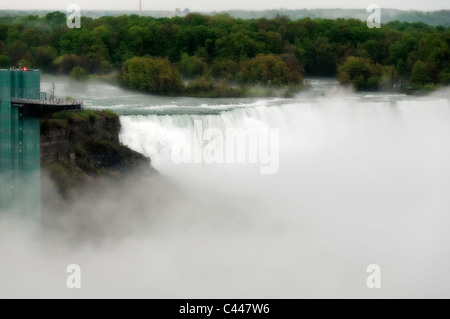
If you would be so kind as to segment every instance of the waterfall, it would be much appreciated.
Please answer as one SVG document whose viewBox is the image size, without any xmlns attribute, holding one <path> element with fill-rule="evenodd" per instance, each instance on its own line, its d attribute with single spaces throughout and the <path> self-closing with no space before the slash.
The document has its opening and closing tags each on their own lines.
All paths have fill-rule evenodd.
<svg viewBox="0 0 450 319">
<path fill-rule="evenodd" d="M 341 142 L 352 148 L 348 142 L 353 140 L 357 143 L 381 141 L 385 138 L 395 140 L 397 135 L 387 137 L 386 133 L 392 129 L 400 134 L 410 134 L 411 139 L 419 133 L 424 126 L 434 122 L 439 126 L 449 119 L 449 100 L 444 98 L 436 99 L 431 102 L 424 100 L 380 101 L 363 101 L 346 98 L 336 98 L 332 99 L 311 101 L 291 100 L 278 106 L 273 103 L 269 106 L 264 100 L 218 112 L 201 114 L 125 115 L 120 118 L 122 127 L 120 138 L 124 144 L 137 151 L 151 157 L 157 168 L 171 160 L 171 154 L 176 146 L 182 143 L 192 143 L 200 148 L 205 144 L 202 133 L 209 129 L 219 130 L 226 134 L 227 129 L 238 129 L 248 133 L 258 130 L 278 129 L 280 133 L 280 147 L 283 154 L 295 152 L 302 154 L 338 147 Z M 216 105 L 212 110 L 222 108 Z M 207 111 L 209 106 L 202 105 Z M 231 150 L 225 148 L 225 154 Z M 431 132 L 422 132 L 426 135 Z"/>
</svg>

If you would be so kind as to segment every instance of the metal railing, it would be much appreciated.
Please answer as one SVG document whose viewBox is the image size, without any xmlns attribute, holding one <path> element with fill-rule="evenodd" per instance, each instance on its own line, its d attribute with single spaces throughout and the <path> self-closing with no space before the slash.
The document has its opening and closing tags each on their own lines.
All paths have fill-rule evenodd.
<svg viewBox="0 0 450 319">
<path fill-rule="evenodd" d="M 12 103 L 21 104 L 45 105 L 54 105 L 56 106 L 61 105 L 59 106 L 68 105 L 72 105 L 74 106 L 83 105 L 83 103 L 84 102 L 73 99 L 66 99 L 56 98 L 51 100 L 29 99 L 15 98 L 10 100 Z"/>
</svg>

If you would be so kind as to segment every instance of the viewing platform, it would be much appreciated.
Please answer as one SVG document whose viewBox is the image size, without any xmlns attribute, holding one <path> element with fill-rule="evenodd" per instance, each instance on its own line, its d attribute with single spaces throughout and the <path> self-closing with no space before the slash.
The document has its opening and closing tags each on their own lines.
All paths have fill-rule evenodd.
<svg viewBox="0 0 450 319">
<path fill-rule="evenodd" d="M 11 106 L 22 107 L 25 109 L 26 116 L 39 117 L 39 116 L 60 111 L 81 110 L 83 103 L 84 102 L 73 99 L 62 99 L 58 98 L 52 99 L 31 99 L 15 98 L 11 98 Z"/>
<path fill-rule="evenodd" d="M 74 111 L 81 110 L 83 103 L 70 97 L 63 99 L 55 97 L 55 86 L 48 95 L 40 90 L 40 71 L 20 67 L 0 70 L 0 179 L 0 212 L 20 216 L 27 216 L 36 220 L 40 219 L 41 198 L 40 193 L 41 186 L 40 173 L 41 158 L 40 153 L 40 117 L 46 114 L 62 111 Z"/>
<path fill-rule="evenodd" d="M 69 98 L 65 99 L 59 98 L 47 98 L 47 94 L 44 92 L 40 92 L 40 99 L 16 98 L 11 98 L 10 101 L 12 107 L 19 107 L 24 109 L 24 115 L 34 117 L 39 117 L 39 116 L 60 111 L 67 111 L 74 110 L 72 111 L 82 110 L 83 102 L 75 99 Z M 1 103 L 1 97 L 0 99 L 0 105 Z"/>
</svg>

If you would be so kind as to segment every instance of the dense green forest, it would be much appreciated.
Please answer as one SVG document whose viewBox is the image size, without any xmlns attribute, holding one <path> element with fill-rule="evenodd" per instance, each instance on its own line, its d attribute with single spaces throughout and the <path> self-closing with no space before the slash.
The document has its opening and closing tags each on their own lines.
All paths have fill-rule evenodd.
<svg viewBox="0 0 450 319">
<path fill-rule="evenodd" d="M 272 19 L 236 19 L 226 15 L 209 16 L 189 13 L 186 17 L 163 18 L 143 17 L 135 15 L 92 19 L 83 17 L 81 23 L 82 29 L 69 29 L 66 25 L 66 13 L 52 12 L 43 17 L 31 16 L 12 18 L 0 18 L 0 68 L 18 64 L 60 74 L 70 74 L 75 78 L 81 79 L 90 74 L 107 75 L 117 70 L 119 82 L 128 87 L 159 94 L 182 94 L 200 96 L 239 96 L 245 94 L 248 85 L 258 85 L 268 87 L 300 87 L 305 76 L 337 76 L 342 83 L 350 83 L 361 90 L 412 88 L 418 89 L 431 88 L 450 83 L 450 28 L 430 26 L 423 23 L 391 22 L 378 29 L 369 29 L 364 21 L 353 19 L 303 19 L 294 21 L 284 16 L 278 16 Z"/>
</svg>

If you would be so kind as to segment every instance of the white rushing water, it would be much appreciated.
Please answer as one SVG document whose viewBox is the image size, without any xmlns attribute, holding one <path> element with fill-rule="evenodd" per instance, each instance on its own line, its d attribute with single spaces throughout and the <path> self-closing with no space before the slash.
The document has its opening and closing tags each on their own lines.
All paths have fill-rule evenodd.
<svg viewBox="0 0 450 319">
<path fill-rule="evenodd" d="M 317 80 L 312 82 L 314 90 L 290 99 L 233 99 L 211 100 L 154 97 L 123 90 L 101 83 L 82 88 L 59 81 L 64 94 L 82 97 L 89 108 L 96 109 L 110 108 L 121 114 L 122 131 L 119 138 L 125 145 L 152 158 L 153 166 L 189 196 L 193 203 L 182 202 L 173 218 L 156 225 L 160 230 L 157 237 L 143 240 L 131 238 L 113 251 L 97 253 L 95 258 L 86 258 L 85 267 L 99 270 L 106 264 L 113 271 L 134 273 L 123 277 L 117 275 L 114 283 L 110 283 L 106 274 L 91 278 L 99 283 L 96 289 L 81 291 L 87 296 L 191 297 L 253 297 L 257 298 L 340 297 L 450 297 L 450 278 L 445 274 L 450 266 L 448 247 L 450 240 L 450 104 L 449 91 L 426 97 L 412 97 L 394 94 L 358 94 L 337 89 L 334 82 Z M 228 129 L 240 129 L 247 133 L 256 129 L 279 129 L 279 169 L 275 174 L 265 175 L 260 172 L 261 164 L 175 164 L 172 157 L 173 149 L 184 143 L 205 144 L 203 132 L 211 128 L 224 132 Z M 368 290 L 366 269 L 371 263 L 381 266 L 381 289 Z M 135 263 L 131 270 L 124 264 L 123 257 Z M 51 79 L 47 79 L 43 89 L 50 85 Z M 194 123 L 202 123 L 202 132 Z"/>
</svg>

